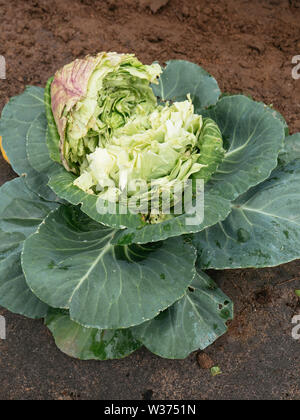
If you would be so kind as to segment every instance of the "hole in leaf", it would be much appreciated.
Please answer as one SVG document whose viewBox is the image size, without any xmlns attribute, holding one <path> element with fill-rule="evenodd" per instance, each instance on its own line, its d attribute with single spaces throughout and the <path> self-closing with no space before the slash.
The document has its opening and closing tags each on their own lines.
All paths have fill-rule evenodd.
<svg viewBox="0 0 300 420">
<path fill-rule="evenodd" d="M 222 309 L 224 310 L 221 310 L 220 315 L 220 317 L 226 320 L 230 319 L 230 311 L 226 309 Z"/>
</svg>

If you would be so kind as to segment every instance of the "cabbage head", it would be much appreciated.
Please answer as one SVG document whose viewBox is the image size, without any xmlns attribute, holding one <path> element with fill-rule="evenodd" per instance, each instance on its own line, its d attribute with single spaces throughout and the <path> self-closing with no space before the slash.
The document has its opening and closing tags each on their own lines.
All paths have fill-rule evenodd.
<svg viewBox="0 0 300 420">
<path fill-rule="evenodd" d="M 96 56 L 77 60 L 67 65 L 57 72 L 51 86 L 51 96 L 52 110 L 60 138 L 60 150 L 61 160 L 66 170 L 74 173 L 77 177 L 73 183 L 86 193 L 96 195 L 109 202 L 139 203 L 142 214 L 163 213 L 160 201 L 163 194 L 169 194 L 170 204 L 174 206 L 182 194 L 181 183 L 185 184 L 188 179 L 203 179 L 207 182 L 225 157 L 221 132 L 214 121 L 196 114 L 190 96 L 184 101 L 159 103 L 150 85 L 157 83 L 162 70 L 159 64 L 144 65 L 132 54 L 101 53 Z M 149 207 L 154 195 L 160 198 L 154 211 Z M 150 222 L 155 219 L 147 218 Z"/>
</svg>

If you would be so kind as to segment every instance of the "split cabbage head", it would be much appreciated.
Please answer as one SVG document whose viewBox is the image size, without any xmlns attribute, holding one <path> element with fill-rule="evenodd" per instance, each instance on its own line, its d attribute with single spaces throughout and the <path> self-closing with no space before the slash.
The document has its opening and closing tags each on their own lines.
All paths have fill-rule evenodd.
<svg viewBox="0 0 300 420">
<path fill-rule="evenodd" d="M 159 104 L 150 84 L 158 84 L 158 78 L 162 72 L 160 64 L 144 65 L 132 54 L 102 53 L 96 56 L 74 61 L 57 72 L 51 85 L 51 101 L 53 114 L 59 134 L 61 159 L 65 168 L 77 176 L 73 184 L 88 194 L 96 195 L 109 202 L 121 202 L 129 205 L 139 203 L 142 214 L 150 216 L 145 219 L 151 223 L 162 221 L 163 208 L 160 203 L 162 194 L 169 194 L 173 206 L 183 196 L 179 186 L 191 178 L 200 178 L 208 181 L 224 157 L 222 135 L 215 121 L 196 114 L 189 94 L 183 102 L 167 102 Z M 157 208 L 149 208 L 155 194 L 159 198 Z"/>
<path fill-rule="evenodd" d="M 14 312 L 33 318 L 44 318 L 59 348 L 68 355 L 82 359 L 104 360 L 125 357 L 144 345 L 155 354 L 172 359 L 185 357 L 193 351 L 205 348 L 227 331 L 227 320 L 233 319 L 233 303 L 202 270 L 219 269 L 273 267 L 300 258 L 300 133 L 288 136 L 288 128 L 282 116 L 272 108 L 242 95 L 222 95 L 215 79 L 196 64 L 180 60 L 169 61 L 163 69 L 157 64 L 145 66 L 132 55 L 101 53 L 96 56 L 77 60 L 57 72 L 44 89 L 32 86 L 5 106 L 0 119 L 0 134 L 5 152 L 14 170 L 20 177 L 0 187 L 0 305 Z M 175 213 L 180 196 L 175 187 L 198 179 L 205 180 L 204 217 L 199 219 L 187 211 Z M 160 201 L 155 213 L 150 212 L 149 204 L 153 194 L 160 196 L 171 194 L 174 213 L 166 214 Z M 137 201 L 144 205 L 141 213 L 121 212 L 123 200 L 128 204 Z M 99 213 L 98 202 L 116 209 L 116 213 Z M 200 194 L 193 188 L 192 205 L 197 204 Z"/>
</svg>

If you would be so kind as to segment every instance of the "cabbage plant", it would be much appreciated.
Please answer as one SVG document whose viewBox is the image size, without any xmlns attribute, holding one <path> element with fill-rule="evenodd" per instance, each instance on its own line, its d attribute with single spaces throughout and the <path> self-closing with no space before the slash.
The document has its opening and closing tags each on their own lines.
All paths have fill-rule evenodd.
<svg viewBox="0 0 300 420">
<path fill-rule="evenodd" d="M 103 360 L 126 357 L 143 345 L 158 356 L 174 359 L 184 358 L 197 349 L 204 349 L 225 333 L 233 314 L 233 303 L 204 272 L 208 269 L 227 269 L 253 267 L 271 267 L 300 258 L 300 134 L 290 135 L 283 117 L 272 108 L 242 95 L 221 94 L 216 80 L 197 64 L 179 60 L 169 61 L 164 68 L 158 64 L 144 65 L 132 54 L 102 53 L 76 60 L 59 70 L 48 82 L 45 89 L 31 86 L 5 106 L 0 122 L 0 133 L 8 160 L 19 177 L 0 187 L 0 304 L 11 311 L 35 319 L 43 317 L 60 350 L 75 358 Z M 200 202 L 202 217 L 191 217 Z"/>
</svg>

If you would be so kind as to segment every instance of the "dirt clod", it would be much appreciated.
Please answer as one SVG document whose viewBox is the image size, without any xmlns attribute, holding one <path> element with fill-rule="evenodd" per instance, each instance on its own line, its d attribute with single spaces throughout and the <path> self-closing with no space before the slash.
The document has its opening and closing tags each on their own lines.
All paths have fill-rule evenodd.
<svg viewBox="0 0 300 420">
<path fill-rule="evenodd" d="M 197 361 L 199 366 L 201 369 L 205 369 L 207 370 L 212 368 L 216 365 L 215 364 L 213 361 L 206 353 L 202 352 L 198 352 L 196 358 L 197 356 Z"/>
<path fill-rule="evenodd" d="M 263 289 L 256 292 L 255 293 L 255 300 L 261 305 L 265 305 L 271 302 L 272 300 L 272 296 L 271 292 L 267 289 Z"/>
</svg>

